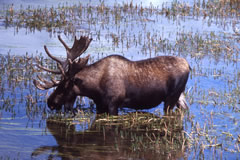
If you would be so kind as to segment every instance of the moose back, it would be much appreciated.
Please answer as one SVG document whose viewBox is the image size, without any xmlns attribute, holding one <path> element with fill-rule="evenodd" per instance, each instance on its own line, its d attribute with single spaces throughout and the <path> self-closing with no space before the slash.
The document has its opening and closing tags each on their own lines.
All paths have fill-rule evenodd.
<svg viewBox="0 0 240 160">
<path fill-rule="evenodd" d="M 89 45 L 92 39 L 82 36 L 78 41 L 76 37 L 72 48 L 69 48 L 59 35 L 59 40 L 64 46 L 67 53 L 67 57 L 65 61 L 51 55 L 46 46 L 44 48 L 49 57 L 50 57 L 58 63 L 58 71 L 48 69 L 40 65 L 37 66 L 43 70 L 56 74 L 61 74 L 61 80 L 57 80 L 51 79 L 51 81 L 45 80 L 38 76 L 39 80 L 34 79 L 34 83 L 37 88 L 44 90 L 53 87 L 57 87 L 49 97 L 47 101 L 49 108 L 59 110 L 64 106 L 65 111 L 73 109 L 73 106 L 77 96 L 85 96 L 91 98 L 96 105 L 97 114 L 104 113 L 108 113 L 111 115 L 118 115 L 118 107 L 124 107 L 136 109 L 147 109 L 152 108 L 164 101 L 164 112 L 166 113 L 174 108 L 175 104 L 177 107 L 188 108 L 187 104 L 183 93 L 189 76 L 190 67 L 186 60 L 182 58 L 173 56 L 163 56 L 137 61 L 131 61 L 119 55 L 112 55 L 104 58 L 92 64 L 88 65 L 89 56 L 80 59 L 81 54 L 85 52 Z"/>
</svg>

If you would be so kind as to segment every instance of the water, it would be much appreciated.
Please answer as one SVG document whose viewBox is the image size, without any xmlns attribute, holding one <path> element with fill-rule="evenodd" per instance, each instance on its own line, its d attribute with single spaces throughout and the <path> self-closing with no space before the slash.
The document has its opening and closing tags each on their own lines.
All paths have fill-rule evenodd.
<svg viewBox="0 0 240 160">
<path fill-rule="evenodd" d="M 92 1 L 88 2 L 62 1 L 23 1 L 17 3 L 13 1 L 0 1 L 1 14 L 0 19 L 0 52 L 1 56 L 0 71 L 1 96 L 0 103 L 1 108 L 0 115 L 0 157 L 4 159 L 44 159 L 48 158 L 61 159 L 67 158 L 71 159 L 86 158 L 101 159 L 105 158 L 114 159 L 154 159 L 171 157 L 170 159 L 182 158 L 191 159 L 201 159 L 209 157 L 213 159 L 239 159 L 239 138 L 239 113 L 240 109 L 239 102 L 239 81 L 240 77 L 239 68 L 239 34 L 235 31 L 240 27 L 239 10 L 234 10 L 238 2 L 230 8 L 229 4 L 222 4 L 217 11 L 205 6 L 208 2 L 202 1 L 186 1 L 172 4 L 172 1 L 145 1 L 141 3 L 133 1 L 139 7 L 135 8 L 129 8 L 130 1 L 115 2 L 111 1 Z M 86 112 L 84 116 L 70 121 L 60 123 L 52 120 L 45 101 L 50 92 L 37 90 L 32 83 L 32 79 L 39 73 L 35 72 L 31 66 L 35 64 L 34 59 L 29 61 L 27 57 L 41 56 L 48 58 L 42 46 L 47 45 L 49 50 L 53 55 L 65 57 L 65 50 L 56 37 L 60 34 L 67 44 L 71 45 L 74 36 L 87 35 L 92 37 L 93 41 L 84 56 L 90 53 L 92 62 L 111 54 L 119 54 L 133 60 L 143 59 L 160 55 L 174 55 L 185 57 L 191 65 L 192 71 L 186 88 L 187 98 L 190 105 L 190 110 L 181 123 L 184 127 L 185 136 L 188 140 L 188 147 L 184 150 L 177 148 L 162 150 L 169 147 L 165 143 L 147 152 L 136 150 L 142 142 L 134 136 L 129 140 L 124 132 L 116 136 L 115 129 L 98 132 L 91 132 L 91 125 L 94 121 L 95 108 L 91 101 L 85 98 L 85 104 L 82 109 Z M 27 22 L 31 22 L 30 12 L 26 12 L 28 7 L 32 9 L 50 9 L 54 7 L 59 13 L 66 13 L 66 20 L 71 20 L 62 26 L 50 27 L 44 26 L 39 28 Z M 11 18 L 11 12 L 7 12 L 14 2 L 14 14 L 25 9 L 27 20 L 19 25 L 20 19 L 15 19 L 7 25 L 5 17 Z M 162 113 L 162 104 L 157 107 L 146 111 L 152 113 Z M 83 8 L 81 13 L 76 11 L 80 4 Z M 76 7 L 67 10 L 67 7 L 76 5 Z M 64 12 L 57 8 L 66 7 Z M 122 6 L 129 4 L 127 9 Z M 134 135 L 135 131 L 128 133 Z M 125 112 L 131 112 L 127 108 Z M 88 6 L 92 6 L 90 11 Z"/>
</svg>

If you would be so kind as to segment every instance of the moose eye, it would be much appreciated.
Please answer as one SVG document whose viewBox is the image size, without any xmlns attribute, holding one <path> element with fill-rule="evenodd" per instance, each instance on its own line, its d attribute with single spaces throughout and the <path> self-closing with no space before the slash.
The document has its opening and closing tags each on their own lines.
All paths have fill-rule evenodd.
<svg viewBox="0 0 240 160">
<path fill-rule="evenodd" d="M 76 85 L 81 85 L 82 84 L 82 80 L 78 78 L 73 78 L 73 83 Z"/>
</svg>

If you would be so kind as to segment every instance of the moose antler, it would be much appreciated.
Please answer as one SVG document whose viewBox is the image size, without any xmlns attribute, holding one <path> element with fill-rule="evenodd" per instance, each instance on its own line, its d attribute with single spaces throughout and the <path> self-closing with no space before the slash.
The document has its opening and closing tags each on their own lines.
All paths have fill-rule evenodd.
<svg viewBox="0 0 240 160">
<path fill-rule="evenodd" d="M 57 81 L 52 78 L 51 77 L 51 82 L 48 81 L 44 79 L 39 76 L 37 76 L 40 81 L 34 79 L 33 82 L 36 87 L 41 90 L 45 90 L 53 87 L 58 86 L 58 85 L 60 82 L 61 81 Z M 41 80 L 42 83 L 40 83 Z M 45 84 L 42 84 L 43 83 Z"/>
<path fill-rule="evenodd" d="M 64 61 L 56 57 L 51 54 L 45 44 L 44 47 L 44 48 L 48 56 L 58 63 L 58 65 L 59 71 L 52 70 L 44 67 L 38 64 L 37 66 L 41 69 L 55 74 L 62 74 L 62 79 L 64 79 L 66 75 L 66 71 L 67 72 L 74 67 L 72 65 L 74 61 L 74 60 L 83 54 L 87 49 L 89 45 L 92 40 L 92 38 L 89 38 L 85 36 L 81 36 L 79 40 L 75 37 L 74 43 L 72 47 L 73 48 L 69 48 L 65 42 L 61 39 L 60 35 L 59 34 L 58 38 L 61 43 L 62 43 L 66 50 L 67 56 L 66 60 L 64 60 Z M 38 77 L 40 81 L 34 79 L 33 84 L 39 89 L 43 90 L 51 88 L 58 85 L 60 82 L 61 81 L 57 81 L 52 78 L 50 82 L 41 78 L 39 75 Z"/>
<path fill-rule="evenodd" d="M 67 54 L 67 59 L 64 61 L 63 61 L 56 57 L 52 55 L 51 55 L 46 46 L 44 46 L 44 48 L 49 57 L 56 61 L 61 65 L 65 73 L 67 70 L 67 65 L 69 65 L 69 59 L 73 62 L 76 58 L 80 56 L 85 52 L 89 45 L 92 40 L 92 38 L 89 39 L 89 38 L 85 36 L 81 36 L 81 37 L 78 41 L 75 35 L 75 38 L 74 43 L 72 47 L 73 48 L 69 48 L 66 44 L 61 38 L 59 34 L 58 38 L 61 43 L 62 43 L 66 50 Z M 52 72 L 52 71 L 48 70 L 44 69 L 44 70 L 48 71 Z M 44 68 L 43 66 L 42 69 Z"/>
</svg>

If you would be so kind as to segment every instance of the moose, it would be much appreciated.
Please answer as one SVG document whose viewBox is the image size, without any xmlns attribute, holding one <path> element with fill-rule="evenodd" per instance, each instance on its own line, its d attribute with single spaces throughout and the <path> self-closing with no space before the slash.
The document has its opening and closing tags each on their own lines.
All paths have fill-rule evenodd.
<svg viewBox="0 0 240 160">
<path fill-rule="evenodd" d="M 188 108 L 184 94 L 185 87 L 189 76 L 190 68 L 189 64 L 184 58 L 172 56 L 160 56 L 138 61 L 132 61 L 120 55 L 111 55 L 101 59 L 94 63 L 88 65 L 89 55 L 83 58 L 79 58 L 87 49 L 92 40 L 93 39 L 86 36 L 81 36 L 80 39 L 75 38 L 72 48 L 69 48 L 59 35 L 58 38 L 65 48 L 67 55 L 67 59 L 63 60 L 53 56 L 45 45 L 44 48 L 48 56 L 52 59 L 57 62 L 58 70 L 53 70 L 38 64 L 37 65 L 39 69 L 55 74 L 60 74 L 61 78 L 60 80 L 56 80 L 52 77 L 49 81 L 38 76 L 38 80 L 34 79 L 33 82 L 38 89 L 44 90 L 56 87 L 52 94 L 48 97 L 47 101 L 48 107 L 52 110 L 61 110 L 64 105 L 64 111 L 73 111 L 73 107 L 77 96 L 86 96 L 93 100 L 96 105 L 97 114 L 106 113 L 113 115 L 118 115 L 118 108 L 123 107 L 139 110 L 140 109 L 149 109 L 157 106 L 162 102 L 164 102 L 164 112 L 167 114 L 172 111 L 175 105 L 179 108 Z"/>
</svg>

